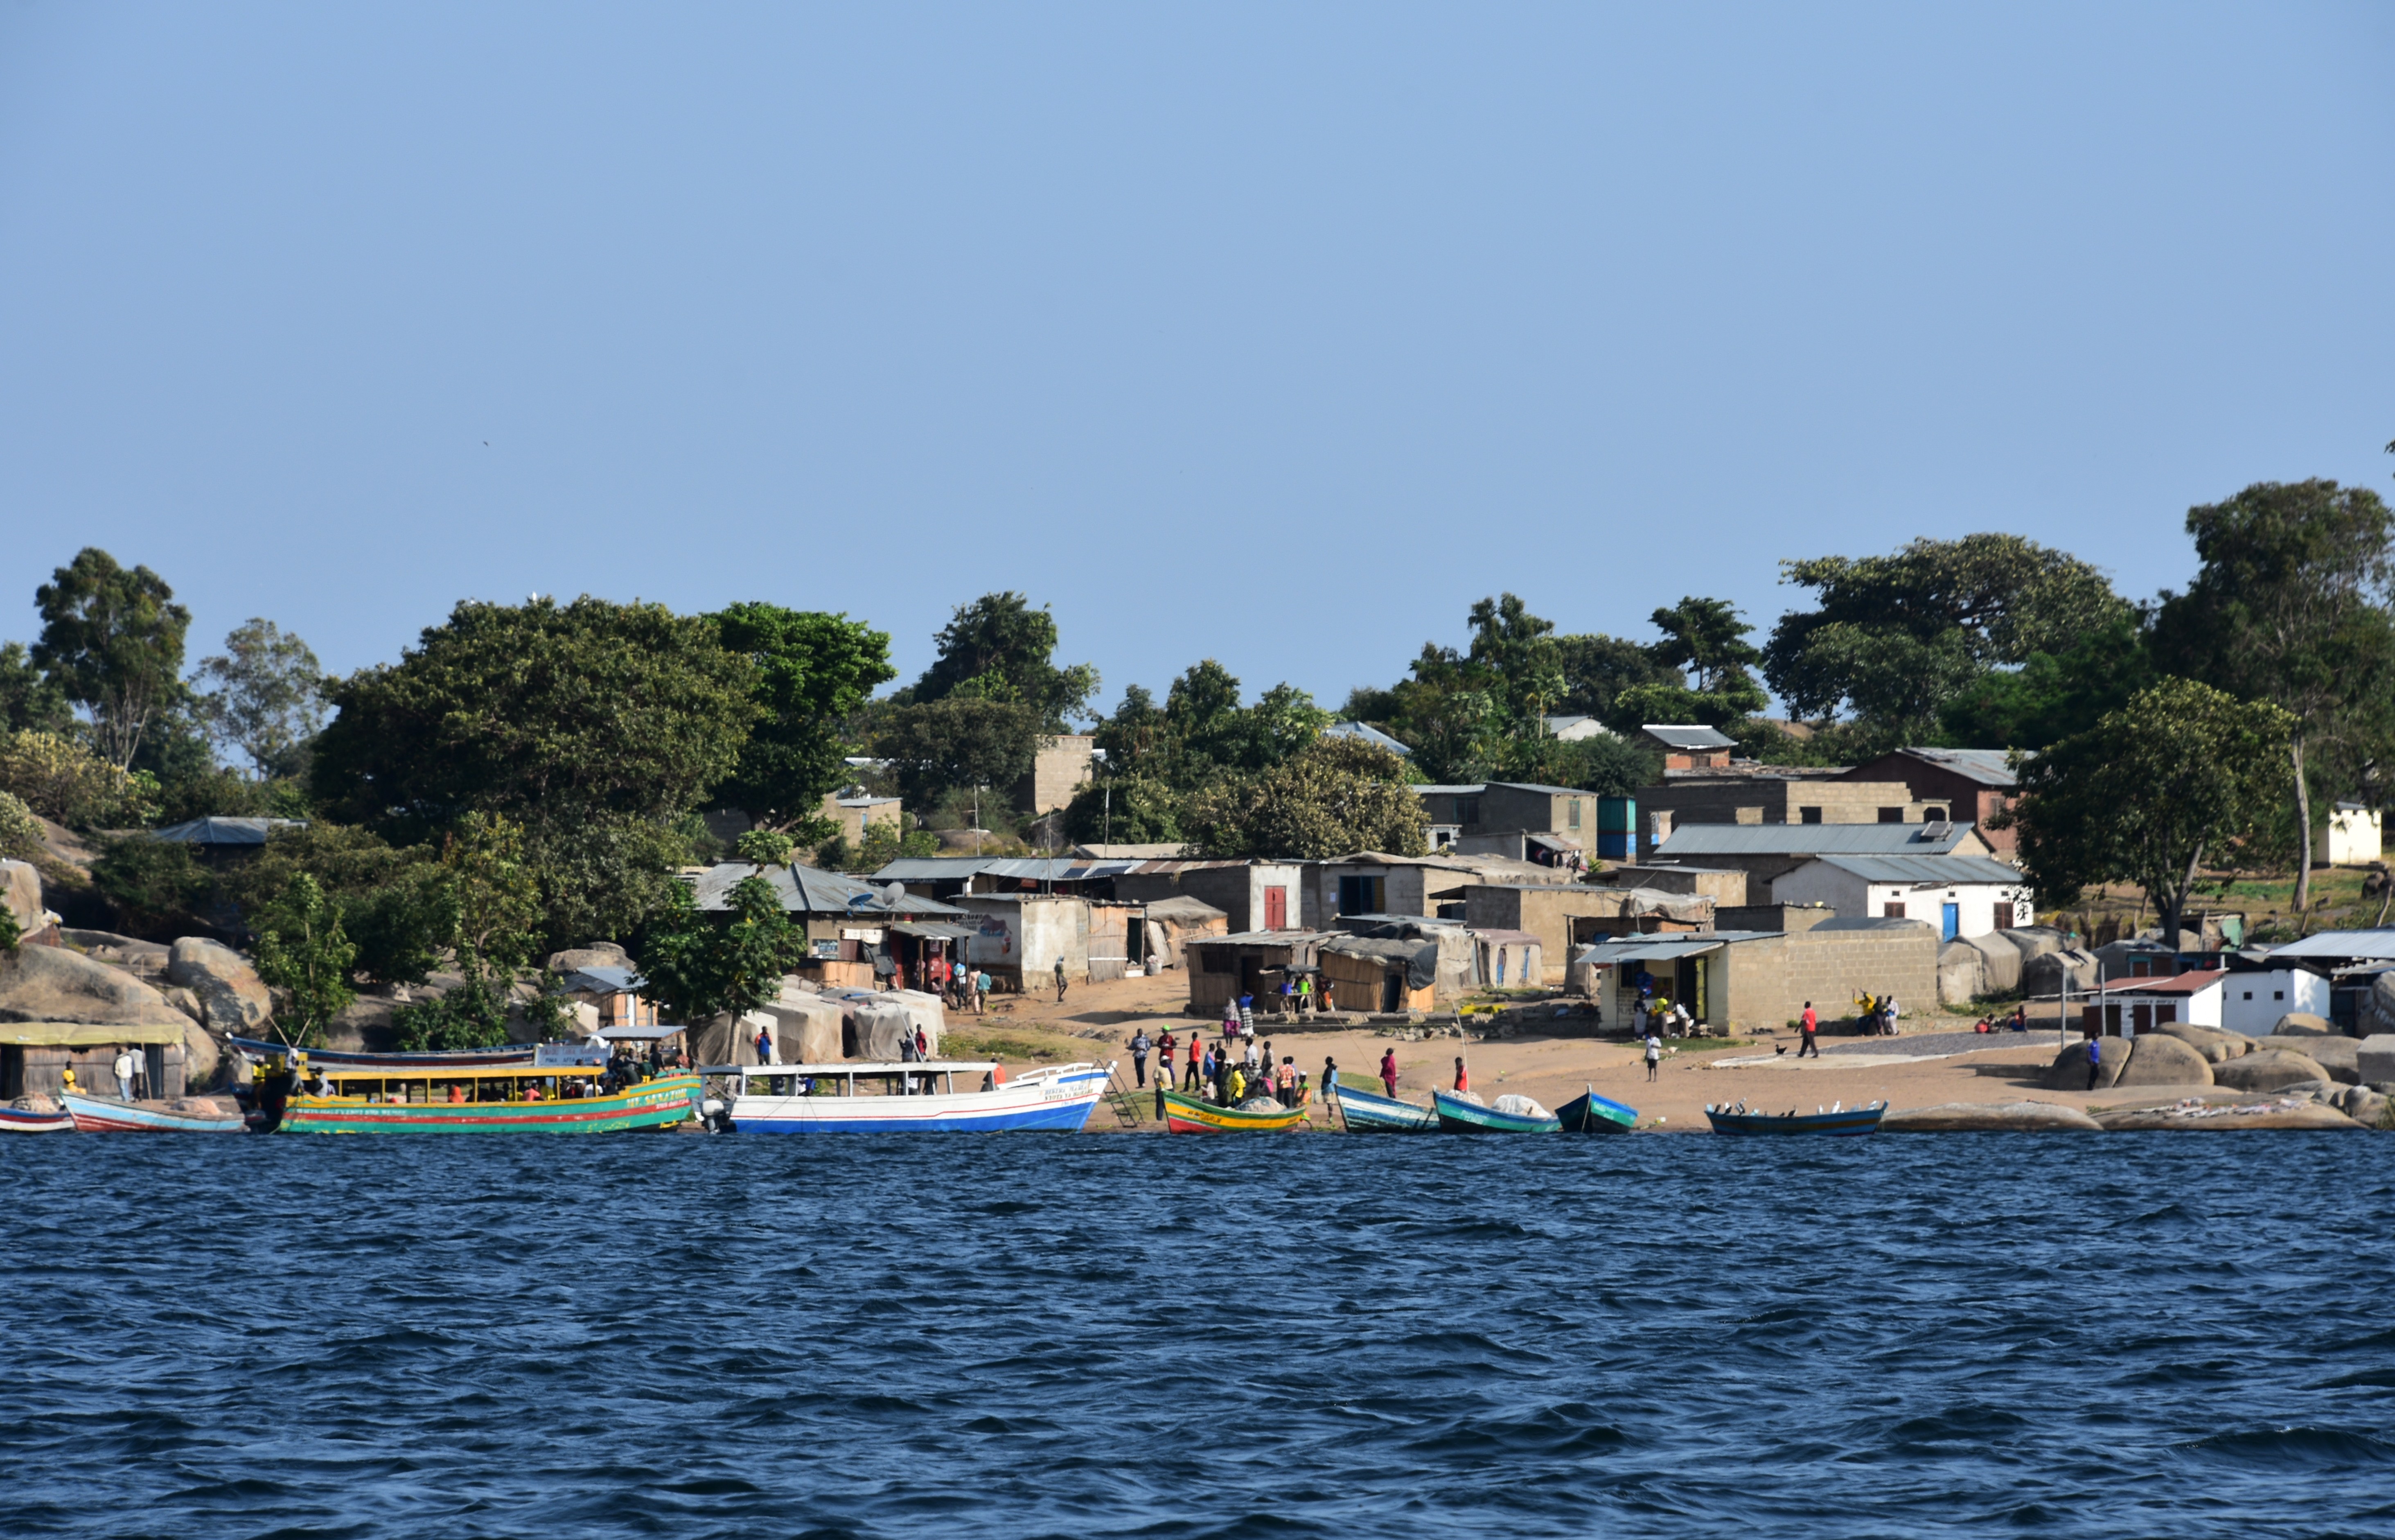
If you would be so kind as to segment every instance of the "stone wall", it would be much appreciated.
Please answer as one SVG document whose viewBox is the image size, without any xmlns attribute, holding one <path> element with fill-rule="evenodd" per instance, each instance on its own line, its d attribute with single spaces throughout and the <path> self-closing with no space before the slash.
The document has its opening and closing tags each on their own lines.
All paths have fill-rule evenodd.
<svg viewBox="0 0 2395 1540">
<path fill-rule="evenodd" d="M 1898 921 L 1854 928 L 1834 921 L 1806 931 L 1730 945 L 1726 962 L 1727 987 L 1713 1014 L 1738 1028 L 1779 1026 L 1798 1016 L 1808 998 L 1824 1020 L 1850 1015 L 1858 994 L 1893 994 L 1908 1017 L 1936 1009 L 1938 933 L 1922 922 Z"/>
</svg>

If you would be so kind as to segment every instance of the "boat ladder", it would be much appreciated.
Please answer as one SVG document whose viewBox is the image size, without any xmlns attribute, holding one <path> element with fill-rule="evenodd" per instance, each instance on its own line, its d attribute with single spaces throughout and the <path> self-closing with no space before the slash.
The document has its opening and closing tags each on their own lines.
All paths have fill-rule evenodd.
<svg viewBox="0 0 2395 1540">
<path fill-rule="evenodd" d="M 1110 1068 L 1106 1087 L 1106 1098 L 1117 1116 L 1121 1126 L 1131 1129 L 1139 1126 L 1145 1120 L 1137 1097 L 1120 1086 L 1118 1070 Z"/>
</svg>

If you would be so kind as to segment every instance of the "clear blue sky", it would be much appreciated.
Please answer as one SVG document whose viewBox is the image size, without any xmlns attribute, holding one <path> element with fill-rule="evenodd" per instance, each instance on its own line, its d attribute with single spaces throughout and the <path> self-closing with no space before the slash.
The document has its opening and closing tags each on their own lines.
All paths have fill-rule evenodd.
<svg viewBox="0 0 2395 1540">
<path fill-rule="evenodd" d="M 1286 678 L 1325 699 L 1396 677 L 1425 638 L 1458 641 L 1472 600 L 1508 588 L 1568 628 L 1651 638 L 1647 612 L 1688 592 L 1730 598 L 1765 628 L 1789 601 L 1780 558 L 1885 550 L 1912 536 L 2013 530 L 2096 559 L 2132 595 L 2185 580 L 2184 509 L 2258 480 L 2322 475 L 2389 489 L 2395 421 L 2395 7 L 1052 6 L 21 6 L 0 8 L 0 633 L 31 639 L 33 587 L 86 542 L 160 570 L 194 610 L 194 657 L 252 613 L 296 627 L 337 670 L 390 659 L 459 598 L 589 593 L 702 610 L 742 598 L 853 612 L 889 630 L 910 678 L 952 605 L 996 587 L 1053 602 L 1067 660 L 1097 663 L 1109 697 L 1213 654 L 1256 689 Z"/>
</svg>

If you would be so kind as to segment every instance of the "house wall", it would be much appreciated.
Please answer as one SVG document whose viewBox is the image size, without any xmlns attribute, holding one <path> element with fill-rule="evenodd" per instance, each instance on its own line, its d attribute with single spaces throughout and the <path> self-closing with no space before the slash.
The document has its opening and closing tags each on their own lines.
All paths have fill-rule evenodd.
<svg viewBox="0 0 2395 1540">
<path fill-rule="evenodd" d="M 1052 969 L 1057 957 L 1064 957 L 1068 982 L 1089 979 L 1090 905 L 1084 900 L 1062 895 L 1012 897 L 959 895 L 956 901 L 979 928 L 967 945 L 967 960 L 1018 990 L 1036 989 L 1044 981 L 1052 981 Z"/>
<path fill-rule="evenodd" d="M 1621 890 L 1585 886 L 1524 887 L 1476 885 L 1464 888 L 1465 924 L 1475 928 L 1523 930 L 1538 938 L 1542 950 L 1546 981 L 1561 984 L 1565 980 L 1573 936 L 1572 920 L 1576 917 L 1618 915 L 1623 902 Z"/>
<path fill-rule="evenodd" d="M 1131 928 L 1138 919 L 1141 908 L 1132 904 L 1083 902 L 1089 923 L 1085 941 L 1087 977 L 1094 982 L 1122 978 L 1130 970 Z"/>
<path fill-rule="evenodd" d="M 1303 909 L 1297 922 L 1312 928 L 1328 928 L 1344 913 L 1378 913 L 1430 916 L 1437 906 L 1427 898 L 1435 878 L 1454 879 L 1467 875 L 1419 865 L 1353 862 L 1323 862 L 1303 869 Z M 1379 878 L 1382 884 L 1381 908 L 1344 910 L 1340 903 L 1342 877 Z"/>
<path fill-rule="evenodd" d="M 2014 793 L 1989 786 L 1959 771 L 1897 752 L 1852 768 L 1846 775 L 1857 781 L 1900 782 L 1908 786 L 1916 804 L 1928 808 L 1945 808 L 1949 821 L 1975 823 L 2003 859 L 2010 860 L 2016 850 L 2015 831 L 1990 829 L 1990 820 L 2011 802 Z"/>
<path fill-rule="evenodd" d="M 1226 912 L 1231 933 L 1267 929 L 1267 889 L 1279 888 L 1284 892 L 1284 929 L 1303 928 L 1303 887 L 1301 869 L 1293 864 L 1258 862 L 1235 865 L 1188 868 L 1179 875 L 1179 890 Z"/>
<path fill-rule="evenodd" d="M 885 826 L 896 831 L 901 826 L 903 808 L 900 798 L 855 798 L 843 800 L 828 794 L 822 801 L 820 815 L 835 823 L 851 847 L 861 845 L 868 826 Z"/>
<path fill-rule="evenodd" d="M 1502 783 L 1489 783 L 1481 794 L 1478 827 L 1466 829 L 1464 833 L 1515 829 L 1554 835 L 1576 843 L 1584 849 L 1594 849 L 1596 796 L 1592 793 L 1557 793 Z"/>
<path fill-rule="evenodd" d="M 1685 866 L 1665 864 L 1621 867 L 1607 874 L 1616 888 L 1645 887 L 1666 892 L 1714 898 L 1717 909 L 1744 905 L 1750 901 L 1749 875 L 1742 869 L 1725 866 Z"/>
<path fill-rule="evenodd" d="M 1907 784 L 1899 781 L 1859 781 L 1840 777 L 1742 776 L 1677 780 L 1641 789 L 1634 794 L 1641 811 L 1669 813 L 1674 827 L 1696 823 L 1766 824 L 1817 823 L 1921 823 L 1925 804 L 1915 799 Z M 1807 809 L 1818 810 L 1818 817 L 1806 817 Z"/>
<path fill-rule="evenodd" d="M 2334 866 L 2362 866 L 2383 859 L 2381 815 L 2375 809 L 2335 808 L 2331 811 L 2326 826 L 2316 835 L 2314 860 Z"/>
<path fill-rule="evenodd" d="M 1091 735 L 1061 734 L 1043 741 L 1045 745 L 1037 751 L 1032 771 L 1015 785 L 1013 799 L 1018 809 L 1037 816 L 1065 807 L 1079 785 L 1092 777 L 1094 740 Z"/>
<path fill-rule="evenodd" d="M 1376 1013 L 1393 1009 L 1400 1012 L 1431 1011 L 1438 1004 L 1436 984 L 1417 990 L 1408 987 L 1403 967 L 1392 970 L 1377 959 L 1323 951 L 1317 960 L 1332 990 L 1334 1001 L 1341 1011 Z M 1394 971 L 1396 981 L 1396 1001 L 1391 1005 L 1387 981 Z"/>
<path fill-rule="evenodd" d="M 1774 902 L 1783 904 L 1821 903 L 1847 917 L 1889 917 L 1891 903 L 1905 906 L 1900 917 L 1924 920 L 1935 926 L 1941 924 L 1940 908 L 1947 902 L 1958 904 L 1958 936 L 1974 937 L 2033 923 L 2031 891 L 2025 885 L 1959 884 L 1942 888 L 1923 888 L 1911 884 L 1874 883 L 1825 862 L 1810 862 L 1775 879 L 1770 887 Z M 2010 923 L 2001 926 L 1997 922 L 2000 909 Z"/>
<path fill-rule="evenodd" d="M 1218 941 L 1210 941 L 1192 937 L 1184 941 L 1184 972 L 1190 991 L 1188 1014 L 1211 1020 L 1219 1020 L 1226 1006 L 1242 994 L 1261 996 L 1266 993 L 1264 968 L 1288 966 L 1295 946 Z"/>
<path fill-rule="evenodd" d="M 1915 1013 L 1933 1008 L 1937 1002 L 1936 966 L 1939 939 L 1934 926 L 1917 923 L 1857 930 L 1816 929 L 1733 943 L 1715 956 L 1726 959 L 1708 995 L 1709 1021 L 1741 1028 L 1781 1025 L 1799 1016 L 1807 999 L 1825 1020 L 1852 1014 L 1854 999 L 1862 994 L 1893 994 L 1903 1009 Z"/>
<path fill-rule="evenodd" d="M 2113 1036 L 2131 1036 L 2168 1021 L 2216 1028 L 2223 1026 L 2223 992 L 2220 981 L 2190 994 L 2150 995 L 2126 991 L 2108 992 L 2100 1001 L 2091 1000 L 2082 1007 L 2082 1031 Z"/>
<path fill-rule="evenodd" d="M 2327 1019 L 2330 1010 L 2331 981 L 2301 969 L 2263 972 L 2233 972 L 2221 981 L 2218 1026 L 2255 1036 L 2269 1035 L 2284 1014 L 2302 1011 Z"/>
</svg>

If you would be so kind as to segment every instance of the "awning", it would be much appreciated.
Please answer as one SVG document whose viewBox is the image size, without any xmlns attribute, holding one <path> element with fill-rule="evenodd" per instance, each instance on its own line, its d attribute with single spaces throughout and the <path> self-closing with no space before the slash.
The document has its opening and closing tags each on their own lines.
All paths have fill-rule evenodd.
<svg viewBox="0 0 2395 1540">
<path fill-rule="evenodd" d="M 1646 937 L 1592 944 L 1574 958 L 1575 966 L 1611 966 L 1634 962 L 1674 960 L 1705 954 L 1721 948 L 1725 943 L 1710 936 L 1691 936 L 1685 938 Z"/>
<path fill-rule="evenodd" d="M 644 1025 L 624 1025 L 602 1027 L 595 1036 L 609 1042 L 642 1042 L 659 1041 L 682 1033 L 688 1029 L 681 1024 L 653 1024 Z"/>
<path fill-rule="evenodd" d="M 186 1042 L 185 1028 L 177 1024 L 152 1024 L 42 1022 L 0 1022 L 0 1046 L 78 1048 L 123 1045 L 153 1045 L 179 1044 Z"/>
<path fill-rule="evenodd" d="M 898 922 L 886 927 L 889 931 L 919 939 L 956 941 L 968 940 L 979 933 L 974 928 L 938 922 Z"/>
</svg>

